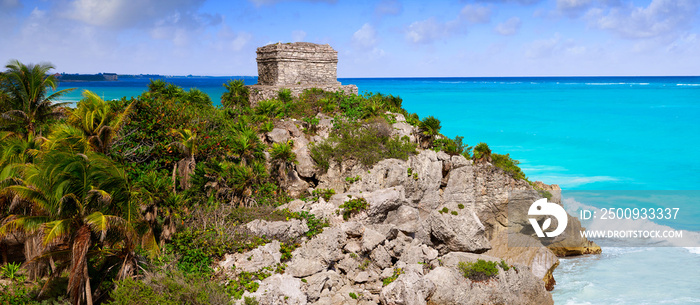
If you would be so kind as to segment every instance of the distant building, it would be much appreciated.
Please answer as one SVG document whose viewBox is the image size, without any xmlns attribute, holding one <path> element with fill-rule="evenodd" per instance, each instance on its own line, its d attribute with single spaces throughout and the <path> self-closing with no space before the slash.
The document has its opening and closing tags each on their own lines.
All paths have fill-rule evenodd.
<svg viewBox="0 0 700 305">
<path fill-rule="evenodd" d="M 118 75 L 115 73 L 105 73 L 101 74 L 104 76 L 105 81 L 118 81 Z"/>
<path fill-rule="evenodd" d="M 258 84 L 250 86 L 250 101 L 252 105 L 256 105 L 258 101 L 275 98 L 280 89 L 286 88 L 291 90 L 293 95 L 297 96 L 306 89 L 317 88 L 327 91 L 343 91 L 347 93 L 358 93 L 356 85 L 342 85 L 337 80 L 337 52 L 329 45 L 322 45 L 305 42 L 298 42 L 294 43 L 280 43 L 264 46 L 257 49 L 258 79 Z"/>
<path fill-rule="evenodd" d="M 68 82 L 75 82 L 98 81 L 117 81 L 119 76 L 115 73 L 86 74 L 68 74 L 62 73 L 58 75 L 59 81 Z"/>
</svg>

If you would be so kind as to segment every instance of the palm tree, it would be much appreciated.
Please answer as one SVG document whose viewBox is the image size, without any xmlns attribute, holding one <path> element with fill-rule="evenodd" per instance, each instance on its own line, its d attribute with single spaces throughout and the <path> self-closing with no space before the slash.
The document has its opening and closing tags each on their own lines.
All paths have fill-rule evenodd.
<svg viewBox="0 0 700 305">
<path fill-rule="evenodd" d="M 181 130 L 171 130 L 179 140 L 170 144 L 177 148 L 185 157 L 179 161 L 174 165 L 173 172 L 173 192 L 177 191 L 175 185 L 177 180 L 176 173 L 180 180 L 180 187 L 187 190 L 190 186 L 190 176 L 194 171 L 196 165 L 195 156 L 198 151 L 198 139 L 196 131 L 193 131 L 189 129 L 185 129 Z"/>
<path fill-rule="evenodd" d="M 249 106 L 249 88 L 245 86 L 243 80 L 233 80 L 223 84 L 227 91 L 222 94 L 221 101 L 223 106 L 228 107 L 242 107 Z"/>
<path fill-rule="evenodd" d="M 492 152 L 487 143 L 481 142 L 474 147 L 473 152 L 473 159 L 478 163 L 488 162 L 492 162 Z"/>
<path fill-rule="evenodd" d="M 263 145 L 255 131 L 249 128 L 245 128 L 234 132 L 234 136 L 231 140 L 231 150 L 240 161 L 243 164 L 249 164 L 256 160 L 260 160 L 264 157 L 263 150 Z"/>
<path fill-rule="evenodd" d="M 118 112 L 107 102 L 91 91 L 85 90 L 83 93 L 83 99 L 77 104 L 77 108 L 69 112 L 67 122 L 81 131 L 84 139 L 91 148 L 95 151 L 104 154 L 109 153 L 114 138 L 123 126 L 129 113 L 134 104 L 133 102 L 127 106 L 125 110 Z"/>
<path fill-rule="evenodd" d="M 57 98 L 74 89 L 66 89 L 54 92 L 47 96 L 49 88 L 56 91 L 58 81 L 54 75 L 47 75 L 48 71 L 54 68 L 51 64 L 45 63 L 25 65 L 17 60 L 12 60 L 6 65 L 7 69 L 2 79 L 2 87 L 6 91 L 10 110 L 6 110 L 0 115 L 0 119 L 5 127 L 3 129 L 24 134 L 26 138 L 33 135 L 47 122 L 62 116 L 61 107 L 68 103 L 53 103 Z"/>
<path fill-rule="evenodd" d="M 420 121 L 419 128 L 423 140 L 420 145 L 424 148 L 429 147 L 432 143 L 435 137 L 439 134 L 441 127 L 440 121 L 436 118 L 432 116 L 429 116 Z"/>
<path fill-rule="evenodd" d="M 133 257 L 135 247 L 139 242 L 148 249 L 157 250 L 152 233 L 139 230 L 140 216 L 138 207 L 131 199 L 131 190 L 124 171 L 118 168 L 104 156 L 90 152 L 86 154 L 71 154 L 62 152 L 43 155 L 37 163 L 25 165 L 24 179 L 13 185 L 3 188 L 0 194 L 14 196 L 19 203 L 26 206 L 23 213 L 6 216 L 0 227 L 0 238 L 16 231 L 41 238 L 41 252 L 46 253 L 37 258 L 49 257 L 70 262 L 58 266 L 70 267 L 68 293 L 75 305 L 84 301 L 88 304 L 92 304 L 92 293 L 88 271 L 88 256 L 97 253 L 129 253 Z M 121 276 L 126 276 L 123 271 L 130 260 L 125 258 L 119 272 Z M 53 274 L 60 274 L 61 270 L 55 270 Z"/>
<path fill-rule="evenodd" d="M 270 153 L 271 164 L 277 167 L 279 172 L 280 178 L 283 178 L 288 171 L 288 170 L 292 168 L 295 163 L 297 163 L 296 158 L 296 154 L 292 151 L 293 141 L 290 140 L 286 143 L 274 143 L 269 151 Z"/>
</svg>

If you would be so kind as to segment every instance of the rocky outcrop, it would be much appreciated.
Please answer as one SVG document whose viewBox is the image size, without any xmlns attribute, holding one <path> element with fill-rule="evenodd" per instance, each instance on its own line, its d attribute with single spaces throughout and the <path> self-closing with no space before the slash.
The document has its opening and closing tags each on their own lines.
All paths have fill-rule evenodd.
<svg viewBox="0 0 700 305">
<path fill-rule="evenodd" d="M 383 160 L 368 170 L 356 164 L 341 165 L 323 175 L 314 172 L 319 188 L 331 185 L 342 185 L 328 201 L 320 198 L 313 202 L 295 200 L 278 208 L 293 211 L 306 211 L 328 220 L 331 226 L 293 251 L 284 275 L 300 280 L 299 290 L 306 296 L 305 303 L 318 304 L 553 304 L 549 292 L 555 283 L 551 273 L 558 264 L 557 256 L 584 253 L 592 248 L 587 240 L 566 238 L 547 247 L 530 233 L 522 220 L 510 221 L 509 207 L 530 204 L 544 195 L 525 182 L 513 179 L 507 173 L 487 163 L 476 165 L 463 157 L 425 150 L 405 161 L 393 159 Z M 462 276 L 456 265 L 461 261 L 470 262 L 478 259 L 505 262 L 516 267 L 508 270 L 500 269 L 498 276 L 486 282 L 476 282 Z M 297 286 L 283 288 L 273 285 L 280 277 L 270 277 L 260 282 L 268 291 L 255 293 L 260 304 L 274 304 L 266 301 L 295 295 Z M 250 231 L 293 235 L 304 230 L 300 223 L 266 223 L 260 221 L 248 224 Z M 361 198 L 367 202 L 367 208 L 351 215 L 350 219 L 344 219 L 341 206 L 348 201 Z M 249 256 L 244 253 L 227 259 L 245 265 Z M 271 266 L 280 262 L 268 256 L 264 261 Z M 570 230 L 582 230 L 574 218 Z M 353 184 L 343 180 L 347 177 L 360 177 Z M 256 254 L 264 258 L 265 250 L 258 248 Z M 560 252 L 551 249 L 569 249 Z"/>
</svg>

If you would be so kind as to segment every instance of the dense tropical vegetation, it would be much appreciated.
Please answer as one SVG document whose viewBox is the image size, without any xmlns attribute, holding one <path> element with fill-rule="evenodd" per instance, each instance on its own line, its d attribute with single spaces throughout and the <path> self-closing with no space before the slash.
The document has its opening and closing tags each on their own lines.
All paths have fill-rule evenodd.
<svg viewBox="0 0 700 305">
<path fill-rule="evenodd" d="M 50 73 L 51 64 L 26 65 L 12 60 L 0 77 L 0 267 L 9 270 L 22 263 L 9 282 L 1 282 L 0 303 L 19 304 L 42 301 L 79 303 L 142 304 L 173 303 L 209 304 L 240 297 L 244 291 L 257 289 L 253 281 L 285 269 L 281 264 L 277 269 L 243 274 L 238 280 L 219 283 L 219 273 L 211 265 L 227 253 L 243 252 L 271 241 L 266 237 L 247 234 L 241 227 L 253 219 L 282 220 L 293 218 L 306 220 L 309 230 L 304 236 L 311 237 L 328 225 L 326 221 L 306 212 L 296 213 L 274 209 L 292 199 L 286 190 L 288 177 L 298 163 L 293 141 L 269 143 L 263 135 L 285 121 L 294 120 L 302 125 L 305 133 L 312 135 L 318 130 L 320 112 L 333 119 L 333 128 L 328 138 L 310 145 L 311 156 L 321 171 L 350 159 L 368 167 L 385 158 L 408 159 L 419 147 L 407 138 L 392 137 L 392 125 L 399 114 L 420 130 L 416 140 L 422 148 L 471 157 L 472 148 L 464 143 L 462 137 L 448 138 L 440 134 L 440 121 L 432 116 L 421 119 L 401 108 L 401 98 L 378 94 L 350 95 L 311 89 L 294 98 L 288 90 L 280 91 L 278 98 L 250 105 L 247 88 L 239 80 L 226 83 L 220 106 L 214 106 L 209 96 L 196 89 L 186 90 L 160 80 L 153 80 L 139 97 L 105 101 L 90 91 L 83 92 L 83 99 L 73 106 L 57 101 L 67 90 L 56 91 L 57 81 Z M 516 161 L 505 155 L 493 154 L 485 143 L 480 143 L 474 150 L 474 161 L 492 162 L 517 178 L 526 179 Z M 10 240 L 19 240 L 24 257 L 8 257 Z M 288 259 L 300 240 L 283 240 L 282 255 Z M 335 190 L 319 190 L 298 196 L 331 197 Z M 363 202 L 345 207 L 349 214 L 362 207 Z M 34 284 L 25 284 L 23 276 Z"/>
</svg>

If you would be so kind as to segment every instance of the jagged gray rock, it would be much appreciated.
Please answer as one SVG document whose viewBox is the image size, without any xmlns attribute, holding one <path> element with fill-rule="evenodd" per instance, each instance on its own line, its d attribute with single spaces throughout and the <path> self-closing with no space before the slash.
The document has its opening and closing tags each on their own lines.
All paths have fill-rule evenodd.
<svg viewBox="0 0 700 305">
<path fill-rule="evenodd" d="M 275 265 L 281 261 L 280 242 L 275 240 L 265 245 L 260 246 L 250 251 L 242 253 L 226 254 L 221 262 L 219 262 L 219 267 L 227 272 L 232 272 L 233 274 L 237 274 L 243 271 L 248 272 L 254 272 L 266 267 Z"/>
<path fill-rule="evenodd" d="M 381 290 L 380 297 L 382 304 L 389 305 L 419 305 L 426 304 L 426 299 L 430 298 L 436 289 L 435 284 L 431 281 L 426 279 L 421 272 L 417 272 L 414 268 L 406 268 L 404 273 L 398 276 L 398 278 Z"/>
<path fill-rule="evenodd" d="M 338 261 L 343 258 L 342 249 L 346 241 L 346 235 L 341 229 L 336 227 L 327 228 L 320 234 L 292 252 L 293 256 L 286 269 L 286 273 L 295 277 L 305 277 L 319 272 L 328 268 L 330 264 Z"/>
<path fill-rule="evenodd" d="M 269 238 L 275 238 L 279 239 L 284 238 L 296 238 L 301 236 L 308 231 L 306 220 L 292 219 L 288 221 L 268 221 L 257 219 L 246 224 L 246 228 L 253 234 L 259 236 L 265 236 Z"/>
<path fill-rule="evenodd" d="M 432 236 L 441 241 L 452 251 L 465 251 L 479 253 L 485 252 L 491 248 L 490 244 L 484 235 L 484 227 L 474 213 L 464 212 L 458 215 L 453 215 L 450 213 L 440 213 L 434 210 L 430 215 L 429 220 Z"/>
<path fill-rule="evenodd" d="M 253 297 L 257 300 L 259 304 L 289 304 L 300 305 L 307 304 L 307 297 L 301 289 L 301 280 L 285 274 L 274 274 L 261 282 L 259 287 L 256 292 L 252 293 L 248 292 L 244 293 L 243 297 Z"/>
<path fill-rule="evenodd" d="M 272 142 L 273 143 L 284 143 L 288 141 L 290 137 L 289 131 L 285 129 L 281 128 L 272 128 L 274 129 L 266 134 L 268 141 Z"/>
</svg>

